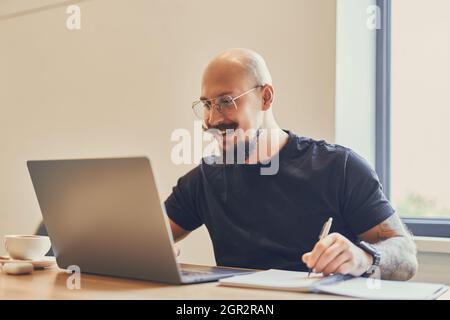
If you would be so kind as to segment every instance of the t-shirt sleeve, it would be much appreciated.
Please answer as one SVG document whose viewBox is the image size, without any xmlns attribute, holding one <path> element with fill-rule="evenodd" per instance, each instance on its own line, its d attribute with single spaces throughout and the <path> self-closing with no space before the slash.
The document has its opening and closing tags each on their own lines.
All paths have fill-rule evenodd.
<svg viewBox="0 0 450 320">
<path fill-rule="evenodd" d="M 196 204 L 199 191 L 200 176 L 198 168 L 196 168 L 178 180 L 177 185 L 173 188 L 172 193 L 164 203 L 168 217 L 179 226 L 188 231 L 192 231 L 203 225 L 203 220 L 200 216 Z"/>
<path fill-rule="evenodd" d="M 345 164 L 345 174 L 342 213 L 347 223 L 355 234 L 361 234 L 369 230 L 382 222 L 394 214 L 394 210 L 384 194 L 382 186 L 376 173 L 368 163 L 360 156 L 352 151 L 348 152 Z"/>
</svg>

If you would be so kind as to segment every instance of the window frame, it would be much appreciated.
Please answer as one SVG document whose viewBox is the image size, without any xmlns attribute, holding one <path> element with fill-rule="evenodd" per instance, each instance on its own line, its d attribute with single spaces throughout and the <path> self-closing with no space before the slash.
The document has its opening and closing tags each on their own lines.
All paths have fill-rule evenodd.
<svg viewBox="0 0 450 320">
<path fill-rule="evenodd" d="M 380 10 L 381 18 L 381 27 L 377 29 L 376 42 L 376 126 L 375 168 L 382 184 L 386 195 L 390 200 L 391 196 L 391 33 L 392 27 L 391 0 L 377 0 L 376 3 Z M 401 218 L 415 236 L 450 238 L 450 219 L 441 218 L 437 219 L 423 218 Z"/>
</svg>

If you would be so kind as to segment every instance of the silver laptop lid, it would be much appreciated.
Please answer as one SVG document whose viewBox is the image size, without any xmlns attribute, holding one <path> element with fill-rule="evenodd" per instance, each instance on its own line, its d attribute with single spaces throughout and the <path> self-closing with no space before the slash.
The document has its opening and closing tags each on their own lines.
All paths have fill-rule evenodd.
<svg viewBox="0 0 450 320">
<path fill-rule="evenodd" d="M 82 272 L 175 283 L 182 282 L 172 247 L 173 240 L 164 207 L 160 200 L 149 159 L 141 157 L 136 158 L 61 160 L 39 161 L 28 161 L 28 167 L 44 220 L 58 264 L 62 269 L 74 265 L 80 266 Z"/>
</svg>

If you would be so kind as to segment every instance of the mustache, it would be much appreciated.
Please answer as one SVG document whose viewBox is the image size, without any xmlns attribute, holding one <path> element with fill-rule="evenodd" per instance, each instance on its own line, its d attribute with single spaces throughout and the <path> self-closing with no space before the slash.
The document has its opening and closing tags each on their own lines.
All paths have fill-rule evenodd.
<svg viewBox="0 0 450 320">
<path fill-rule="evenodd" d="M 206 126 L 204 125 L 202 126 L 204 131 L 209 131 L 207 130 L 215 129 L 221 131 L 231 130 L 235 130 L 237 129 L 239 125 L 237 123 L 233 122 L 234 123 L 227 123 L 221 124 L 214 126 Z"/>
</svg>

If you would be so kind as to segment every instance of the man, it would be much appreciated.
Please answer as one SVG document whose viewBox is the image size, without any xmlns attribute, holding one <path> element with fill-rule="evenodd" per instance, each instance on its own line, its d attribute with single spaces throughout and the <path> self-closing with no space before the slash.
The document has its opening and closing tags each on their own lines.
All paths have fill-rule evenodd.
<svg viewBox="0 0 450 320">
<path fill-rule="evenodd" d="M 249 147 L 244 164 L 209 164 L 204 159 L 200 165 L 180 179 L 165 203 L 175 241 L 179 241 L 205 223 L 212 240 L 217 265 L 262 269 L 272 268 L 307 271 L 310 267 L 316 273 L 362 275 L 371 274 L 377 269 L 383 279 L 409 280 L 417 270 L 416 250 L 413 240 L 384 195 L 376 174 L 364 160 L 350 149 L 303 137 L 281 129 L 275 120 L 273 113 L 274 89 L 269 71 L 262 57 L 253 51 L 244 49 L 231 49 L 220 54 L 211 61 L 204 72 L 202 83 L 202 98 L 194 106 L 204 121 L 204 129 L 215 129 L 223 156 L 234 150 L 239 143 L 250 146 L 256 141 L 256 148 Z M 268 158 L 279 157 L 279 171 L 273 175 L 262 175 L 260 170 L 267 158 L 262 159 L 256 150 L 263 145 L 270 146 Z M 258 133 L 243 142 L 237 135 L 223 135 L 227 130 L 253 130 Z M 333 217 L 332 233 L 318 242 L 318 236 L 324 222 Z M 278 132 L 275 139 L 269 132 Z"/>
</svg>

